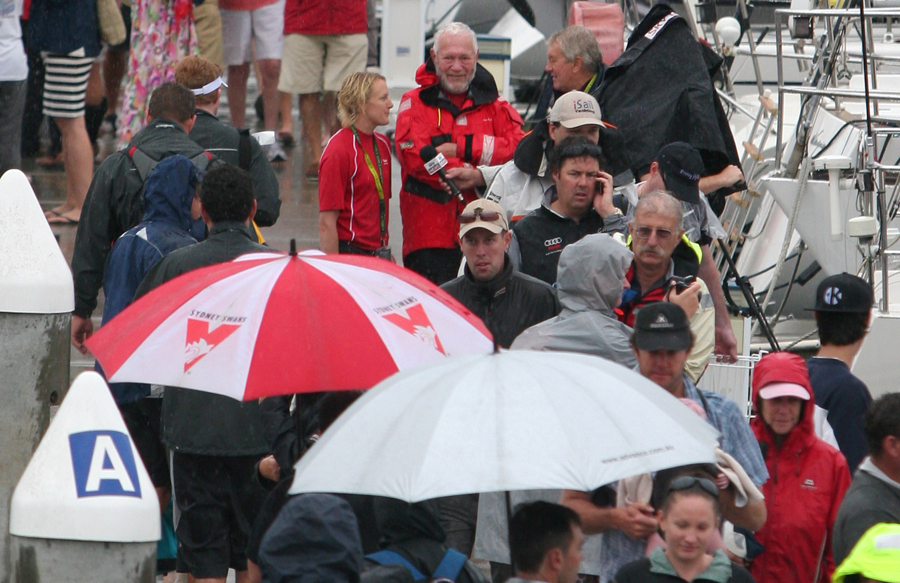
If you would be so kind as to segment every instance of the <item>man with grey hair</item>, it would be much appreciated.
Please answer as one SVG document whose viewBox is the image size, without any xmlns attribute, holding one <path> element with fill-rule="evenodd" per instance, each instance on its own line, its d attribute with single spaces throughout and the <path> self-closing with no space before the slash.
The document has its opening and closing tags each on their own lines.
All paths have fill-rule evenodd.
<svg viewBox="0 0 900 583">
<path fill-rule="evenodd" d="M 586 93 L 596 99 L 604 69 L 600 47 L 594 35 L 584 26 L 572 25 L 554 33 L 548 40 L 546 71 L 553 82 L 547 85 L 537 107 L 534 118 L 536 122 L 534 129 L 522 141 L 516 151 L 514 163 L 525 175 L 542 176 L 546 167 L 544 155 L 547 141 L 553 139 L 547 119 L 548 108 L 567 93 L 574 91 Z M 458 168 L 446 172 L 460 187 L 485 187 L 492 188 L 501 168 L 481 165 L 477 168 Z M 599 124 L 602 133 L 607 133 L 605 124 Z M 610 145 L 601 141 L 600 145 L 606 147 Z M 537 203 L 532 206 L 530 211 L 539 204 L 539 197 Z M 598 121 L 600 109 L 596 106 Z M 602 140 L 602 135 L 593 140 Z"/>
<path fill-rule="evenodd" d="M 684 237 L 684 217 L 681 203 L 665 191 L 657 190 L 643 195 L 635 207 L 629 227 L 634 260 L 626 276 L 630 287 L 623 292 L 622 301 L 617 310 L 620 321 L 632 327 L 637 311 L 642 307 L 655 302 L 665 301 L 678 304 L 690 319 L 691 328 L 695 341 L 684 370 L 695 381 L 705 369 L 712 354 L 715 340 L 714 321 L 714 307 L 708 289 L 701 279 L 696 278 L 700 263 L 699 248 Z"/>
<path fill-rule="evenodd" d="M 500 165 L 512 158 L 516 146 L 523 135 L 521 118 L 513 107 L 501 98 L 492 75 L 477 63 L 478 49 L 474 31 L 462 23 L 452 22 L 437 31 L 429 56 L 415 75 L 420 86 L 404 94 L 399 105 L 395 137 L 397 154 L 401 167 L 400 207 L 403 225 L 403 264 L 440 285 L 455 278 L 462 256 L 459 246 L 457 217 L 465 206 L 463 201 L 444 191 L 440 179 L 427 171 L 420 154 L 423 147 L 432 146 L 447 159 L 447 169 L 478 165 Z M 468 202 L 478 197 L 472 188 L 464 188 L 461 197 Z"/>
<path fill-rule="evenodd" d="M 577 25 L 572 25 L 554 33 L 548 40 L 547 59 L 545 70 L 549 75 L 557 96 L 570 91 L 577 90 L 593 94 L 599 85 L 604 67 L 600 48 L 595 37 L 587 28 Z"/>
</svg>

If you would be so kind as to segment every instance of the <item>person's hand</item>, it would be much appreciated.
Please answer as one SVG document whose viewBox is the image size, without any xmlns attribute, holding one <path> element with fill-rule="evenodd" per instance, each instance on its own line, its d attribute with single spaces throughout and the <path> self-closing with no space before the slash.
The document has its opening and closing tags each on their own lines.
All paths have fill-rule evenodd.
<svg viewBox="0 0 900 583">
<path fill-rule="evenodd" d="M 731 186 L 745 179 L 742 171 L 737 165 L 729 165 L 720 173 L 722 186 Z"/>
<path fill-rule="evenodd" d="M 457 145 L 453 142 L 447 142 L 436 147 L 436 150 L 443 155 L 448 158 L 457 158 Z"/>
<path fill-rule="evenodd" d="M 596 180 L 595 195 L 593 201 L 593 206 L 596 212 L 604 219 L 616 213 L 616 208 L 613 203 L 613 179 L 611 175 L 601 170 Z"/>
<path fill-rule="evenodd" d="M 730 187 L 744 180 L 744 176 L 742 170 L 737 165 L 729 165 L 720 172 L 714 175 L 704 177 L 700 179 L 698 186 L 703 193 L 711 193 L 725 187 Z"/>
<path fill-rule="evenodd" d="M 670 290 L 667 295 L 667 300 L 681 307 L 689 319 L 696 313 L 700 305 L 700 295 L 702 287 L 699 281 L 695 281 L 682 292 L 678 293 L 674 286 Z"/>
<path fill-rule="evenodd" d="M 86 319 L 73 314 L 71 322 L 71 341 L 75 348 L 82 354 L 87 354 L 88 350 L 84 343 L 93 333 L 93 324 L 90 318 Z"/>
<path fill-rule="evenodd" d="M 646 539 L 658 530 L 658 524 L 653 507 L 646 503 L 634 503 L 623 508 L 623 516 L 617 528 L 633 539 Z"/>
<path fill-rule="evenodd" d="M 446 172 L 447 177 L 452 180 L 460 190 L 470 189 L 479 186 L 485 186 L 485 181 L 482 172 L 477 168 L 465 164 L 464 166 L 447 169 Z M 445 191 L 452 194 L 443 179 L 441 183 Z"/>
<path fill-rule="evenodd" d="M 725 553 L 732 563 L 733 563 L 746 568 L 749 568 L 750 564 L 747 560 L 737 556 L 731 552 L 727 549 L 725 549 Z"/>
<path fill-rule="evenodd" d="M 260 460 L 258 466 L 258 470 L 261 476 L 262 476 L 273 482 L 278 482 L 280 478 L 280 468 L 273 455 L 269 455 Z"/>
<path fill-rule="evenodd" d="M 721 326 L 716 325 L 715 330 L 715 345 L 714 352 L 718 362 L 732 363 L 737 362 L 737 342 L 730 324 Z"/>
<path fill-rule="evenodd" d="M 724 490 L 728 488 L 731 484 L 730 480 L 726 474 L 721 472 L 715 477 L 715 483 L 720 490 Z"/>
</svg>

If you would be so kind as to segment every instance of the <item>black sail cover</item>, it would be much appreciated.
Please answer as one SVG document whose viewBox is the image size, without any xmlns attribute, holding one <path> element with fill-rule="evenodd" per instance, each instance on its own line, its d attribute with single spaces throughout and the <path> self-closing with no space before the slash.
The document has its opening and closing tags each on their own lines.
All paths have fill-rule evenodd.
<svg viewBox="0 0 900 583">
<path fill-rule="evenodd" d="M 676 140 L 690 143 L 700 152 L 705 164 L 705 175 L 718 173 L 729 164 L 740 164 L 728 121 L 711 80 L 723 62 L 711 49 L 694 38 L 687 23 L 669 5 L 659 4 L 652 8 L 629 38 L 626 50 L 606 71 L 598 98 L 604 120 L 618 127 L 617 147 L 603 149 L 613 175 L 630 170 L 636 175 L 646 172 L 661 147 Z"/>
</svg>

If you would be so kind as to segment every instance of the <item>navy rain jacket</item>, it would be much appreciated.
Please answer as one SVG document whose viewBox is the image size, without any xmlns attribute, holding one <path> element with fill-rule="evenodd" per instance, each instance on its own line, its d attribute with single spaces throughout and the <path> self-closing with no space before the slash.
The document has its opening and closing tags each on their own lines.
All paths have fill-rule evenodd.
<svg viewBox="0 0 900 583">
<path fill-rule="evenodd" d="M 142 222 L 119 236 L 107 258 L 103 281 L 105 300 L 102 321 L 104 325 L 132 302 L 136 289 L 154 264 L 174 250 L 197 242 L 189 233 L 194 222 L 191 217 L 191 206 L 200 177 L 200 171 L 189 159 L 181 155 L 172 155 L 161 160 L 148 177 L 142 197 L 144 212 Z M 110 388 L 117 403 L 122 404 L 135 401 L 150 394 L 149 385 L 133 383 L 112 383 Z"/>
</svg>

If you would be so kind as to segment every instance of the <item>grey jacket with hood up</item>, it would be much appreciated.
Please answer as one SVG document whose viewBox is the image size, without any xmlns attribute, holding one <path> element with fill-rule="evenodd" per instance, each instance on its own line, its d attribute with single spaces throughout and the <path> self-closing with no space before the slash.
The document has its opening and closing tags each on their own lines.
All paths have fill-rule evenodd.
<svg viewBox="0 0 900 583">
<path fill-rule="evenodd" d="M 635 368 L 637 363 L 630 345 L 631 328 L 617 320 L 614 310 L 622 293 L 625 275 L 632 262 L 633 252 L 607 234 L 592 234 L 565 248 L 560 257 L 558 269 L 557 292 L 562 309 L 559 316 L 528 328 L 513 342 L 512 349 L 550 350 L 575 352 L 603 357 L 630 368 Z"/>
</svg>

